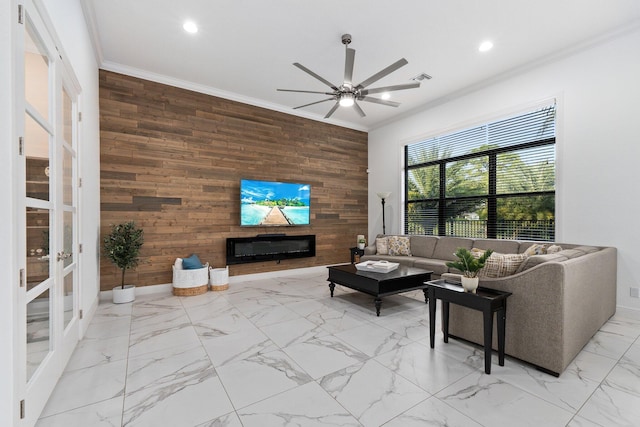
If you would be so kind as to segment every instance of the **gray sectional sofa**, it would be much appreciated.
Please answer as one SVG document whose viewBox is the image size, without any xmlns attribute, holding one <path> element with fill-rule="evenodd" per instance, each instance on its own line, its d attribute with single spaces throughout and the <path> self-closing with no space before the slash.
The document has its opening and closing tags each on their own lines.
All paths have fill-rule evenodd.
<svg viewBox="0 0 640 427">
<path fill-rule="evenodd" d="M 616 312 L 616 297 L 617 253 L 615 248 L 547 242 L 547 246 L 556 245 L 563 249 L 553 254 L 537 254 L 528 256 L 513 274 L 504 277 L 480 278 L 480 286 L 511 292 L 508 302 L 506 326 L 506 353 L 511 356 L 526 361 L 551 374 L 560 375 L 603 324 Z M 488 249 L 501 254 L 524 254 L 530 246 L 546 242 L 480 239 L 410 235 L 411 256 L 377 254 L 375 242 L 366 248 L 362 261 L 383 259 L 433 271 L 433 278 L 460 279 L 457 271 L 452 271 L 446 266 L 446 262 L 455 260 L 454 252 L 458 247 Z M 451 304 L 449 330 L 451 335 L 482 345 L 483 341 L 482 316 L 480 312 Z M 497 349 L 497 335 L 494 330 L 494 349 Z"/>
</svg>

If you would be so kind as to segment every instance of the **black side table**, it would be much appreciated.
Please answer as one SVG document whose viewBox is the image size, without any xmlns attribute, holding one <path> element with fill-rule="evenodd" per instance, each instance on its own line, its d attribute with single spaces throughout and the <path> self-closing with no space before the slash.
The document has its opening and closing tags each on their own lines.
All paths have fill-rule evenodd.
<svg viewBox="0 0 640 427">
<path fill-rule="evenodd" d="M 496 312 L 497 323 L 499 365 L 504 366 L 506 314 L 507 299 L 512 293 L 479 287 L 475 294 L 465 292 L 460 284 L 440 280 L 427 282 L 428 287 L 430 332 L 430 346 L 434 349 L 435 329 L 436 302 L 439 298 L 442 302 L 443 317 L 442 315 L 444 342 L 448 343 L 449 317 L 449 302 L 483 312 L 485 370 L 486 374 L 490 374 L 491 370 L 492 337 L 493 329 L 493 313 Z"/>
<path fill-rule="evenodd" d="M 350 248 L 351 256 L 351 264 L 354 264 L 355 262 L 355 256 L 358 255 L 359 257 L 364 255 L 364 249 L 360 249 L 356 247 L 352 247 Z"/>
</svg>

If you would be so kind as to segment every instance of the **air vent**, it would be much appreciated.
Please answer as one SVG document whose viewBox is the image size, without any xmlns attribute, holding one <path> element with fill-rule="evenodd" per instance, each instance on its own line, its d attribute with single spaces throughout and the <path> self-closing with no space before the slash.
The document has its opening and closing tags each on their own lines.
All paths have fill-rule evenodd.
<svg viewBox="0 0 640 427">
<path fill-rule="evenodd" d="M 425 73 L 422 73 L 410 79 L 418 82 L 425 80 L 429 80 L 433 77 Z"/>
</svg>

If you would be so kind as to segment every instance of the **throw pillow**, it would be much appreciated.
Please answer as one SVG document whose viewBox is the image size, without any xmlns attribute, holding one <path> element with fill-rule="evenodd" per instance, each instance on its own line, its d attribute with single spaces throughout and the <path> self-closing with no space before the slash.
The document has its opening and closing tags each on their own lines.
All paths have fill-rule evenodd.
<svg viewBox="0 0 640 427">
<path fill-rule="evenodd" d="M 533 244 L 523 253 L 527 255 L 527 256 L 540 255 L 546 254 L 547 252 L 547 246 L 542 244 Z"/>
<path fill-rule="evenodd" d="M 524 260 L 528 259 L 528 255 L 524 254 L 500 254 L 494 252 L 487 260 L 484 267 L 479 272 L 478 276 L 482 278 L 494 278 L 505 277 L 514 274 L 520 266 Z"/>
<path fill-rule="evenodd" d="M 483 256 L 486 251 L 486 250 L 476 248 L 472 248 L 470 251 L 471 255 L 475 258 L 478 259 Z"/>
<path fill-rule="evenodd" d="M 547 252 L 545 253 L 550 254 L 557 253 L 563 250 L 564 249 L 560 246 L 556 245 L 552 245 L 547 248 Z"/>
<path fill-rule="evenodd" d="M 174 263 L 174 268 L 178 270 L 182 270 L 183 268 L 183 259 L 181 258 L 176 258 L 175 262 Z"/>
<path fill-rule="evenodd" d="M 410 245 L 410 238 L 405 236 L 389 236 L 388 241 L 389 255 L 396 256 L 411 256 Z"/>
<path fill-rule="evenodd" d="M 387 237 L 383 237 L 381 238 L 376 238 L 375 245 L 376 243 L 376 254 L 381 255 L 388 255 L 389 251 L 388 244 L 388 239 Z"/>
<path fill-rule="evenodd" d="M 192 254 L 190 257 L 182 259 L 182 263 L 183 269 L 198 269 L 203 268 L 203 266 L 200 260 L 196 254 Z"/>
</svg>

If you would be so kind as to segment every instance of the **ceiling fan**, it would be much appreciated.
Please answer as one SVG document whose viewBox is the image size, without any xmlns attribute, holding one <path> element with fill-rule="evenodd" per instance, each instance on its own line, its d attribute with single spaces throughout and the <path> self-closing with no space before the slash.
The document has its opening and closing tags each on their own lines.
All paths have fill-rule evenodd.
<svg viewBox="0 0 640 427">
<path fill-rule="evenodd" d="M 399 103 L 369 96 L 374 94 L 416 88 L 420 86 L 419 82 L 382 87 L 365 89 L 370 85 L 405 65 L 409 63 L 404 57 L 356 85 L 353 84 L 352 79 L 354 64 L 355 50 L 347 46 L 352 42 L 351 34 L 345 34 L 340 37 L 346 49 L 344 80 L 340 86 L 335 85 L 299 63 L 292 64 L 333 89 L 326 92 L 288 89 L 277 89 L 278 91 L 308 93 L 330 95 L 330 97 L 325 99 L 296 107 L 293 109 L 297 109 L 333 100 L 337 102 L 324 117 L 329 118 L 340 106 L 349 107 L 353 106 L 362 118 L 367 116 L 356 101 L 363 101 L 375 103 L 393 107 L 399 107 Z"/>
</svg>

